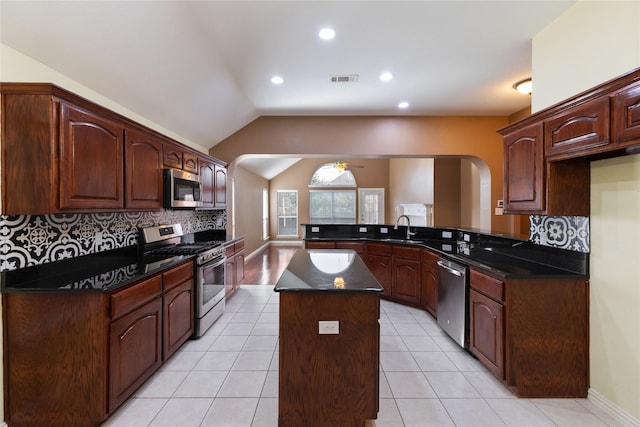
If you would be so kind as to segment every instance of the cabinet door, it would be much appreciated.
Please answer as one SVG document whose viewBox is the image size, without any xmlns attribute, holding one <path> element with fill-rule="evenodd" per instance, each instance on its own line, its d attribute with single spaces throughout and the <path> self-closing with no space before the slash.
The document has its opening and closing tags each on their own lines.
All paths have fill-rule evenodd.
<svg viewBox="0 0 640 427">
<path fill-rule="evenodd" d="M 215 207 L 215 165 L 200 158 L 199 163 L 199 174 L 202 187 L 201 198 L 203 208 L 211 208 Z"/>
<path fill-rule="evenodd" d="M 163 320 L 164 324 L 163 355 L 163 360 L 166 360 L 177 351 L 184 342 L 188 340 L 193 333 L 194 329 L 194 286 L 193 279 L 190 278 L 163 295 Z"/>
<path fill-rule="evenodd" d="M 439 256 L 425 249 L 422 252 L 422 264 L 421 273 L 422 277 L 421 302 L 421 307 L 430 312 L 435 317 L 437 317 L 438 285 L 438 270 L 437 263 Z"/>
<path fill-rule="evenodd" d="M 120 125 L 65 103 L 61 103 L 60 136 L 60 160 L 59 164 L 60 176 L 60 210 L 69 209 L 73 210 L 120 209 L 124 207 L 123 162 L 123 144 L 124 128 Z"/>
<path fill-rule="evenodd" d="M 224 167 L 219 165 L 215 165 L 215 208 L 221 208 L 226 206 L 226 199 L 227 177 L 227 169 Z"/>
<path fill-rule="evenodd" d="M 498 379 L 504 379 L 504 361 L 503 350 L 504 346 L 503 321 L 503 316 L 504 306 L 479 293 L 473 289 L 470 289 L 469 300 L 470 322 L 470 350 Z"/>
<path fill-rule="evenodd" d="M 435 317 L 437 317 L 438 287 L 438 270 L 422 265 L 422 283 L 421 306 Z"/>
<path fill-rule="evenodd" d="M 190 152 L 184 151 L 182 155 L 182 169 L 188 172 L 198 174 L 198 158 L 195 154 Z"/>
<path fill-rule="evenodd" d="M 609 97 L 603 97 L 574 108 L 549 119 L 544 122 L 545 155 L 549 158 L 575 157 L 592 153 L 595 148 L 609 144 L 609 128 L 610 124 L 609 115 Z"/>
<path fill-rule="evenodd" d="M 178 169 L 182 169 L 183 160 L 182 156 L 183 156 L 182 150 L 174 144 L 168 143 L 163 143 L 163 163 L 165 167 Z"/>
<path fill-rule="evenodd" d="M 163 204 L 162 158 L 163 158 L 162 144 L 149 135 L 128 128 L 125 132 L 125 207 L 129 209 L 161 209 Z"/>
<path fill-rule="evenodd" d="M 419 306 L 421 300 L 420 283 L 421 285 L 420 260 L 393 257 L 393 287 L 392 298 L 397 301 Z"/>
<path fill-rule="evenodd" d="M 377 280 L 384 289 L 383 295 L 391 298 L 392 292 L 391 260 L 391 257 L 376 255 L 367 255 L 365 258 L 365 262 L 367 266 Z"/>
<path fill-rule="evenodd" d="M 504 213 L 542 213 L 545 208 L 544 190 L 545 186 L 543 144 L 542 138 L 543 134 L 543 123 L 537 123 L 504 135 Z"/>
<path fill-rule="evenodd" d="M 623 146 L 640 144 L 640 84 L 636 84 L 616 94 L 613 100 L 612 125 L 612 137 L 614 142 Z"/>
<path fill-rule="evenodd" d="M 162 298 L 157 298 L 115 321 L 110 324 L 110 357 L 109 412 L 113 411 L 125 400 L 147 379 L 158 369 L 162 362 Z"/>
<path fill-rule="evenodd" d="M 225 263 L 225 297 L 228 298 L 234 293 L 235 289 L 234 285 L 236 281 L 235 278 L 236 272 L 235 261 L 235 257 L 227 255 Z"/>
<path fill-rule="evenodd" d="M 242 251 L 237 252 L 235 256 L 235 272 L 234 289 L 237 289 L 241 284 L 244 279 L 244 272 L 245 250 L 240 250 Z"/>
</svg>

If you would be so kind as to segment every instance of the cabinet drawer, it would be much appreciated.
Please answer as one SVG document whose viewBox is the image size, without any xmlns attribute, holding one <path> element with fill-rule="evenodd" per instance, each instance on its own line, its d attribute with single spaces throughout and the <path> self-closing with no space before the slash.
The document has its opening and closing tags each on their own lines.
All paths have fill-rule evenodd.
<svg viewBox="0 0 640 427">
<path fill-rule="evenodd" d="M 610 125 L 609 114 L 609 97 L 604 97 L 568 111 L 545 121 L 544 127 L 545 155 L 551 157 L 572 153 L 571 158 L 583 155 L 577 151 L 603 146 L 609 144 L 609 129 Z M 590 154 L 588 150 L 583 154 Z"/>
<path fill-rule="evenodd" d="M 187 262 L 189 263 L 184 264 L 166 272 L 162 273 L 164 291 L 166 291 L 193 277 L 193 266 L 192 262 Z"/>
<path fill-rule="evenodd" d="M 338 241 L 337 241 L 335 245 L 336 249 L 351 249 L 355 251 L 360 255 L 364 254 L 365 243 L 361 242 Z"/>
<path fill-rule="evenodd" d="M 367 243 L 366 248 L 366 253 L 372 255 L 391 256 L 392 250 L 391 245 L 383 243 Z"/>
<path fill-rule="evenodd" d="M 612 134 L 614 142 L 623 145 L 636 144 L 640 143 L 640 84 L 626 88 L 613 97 L 612 114 Z"/>
<path fill-rule="evenodd" d="M 484 274 L 472 269 L 470 273 L 470 287 L 491 298 L 499 302 L 504 302 L 504 283 L 500 280 Z"/>
<path fill-rule="evenodd" d="M 419 261 L 420 257 L 421 248 L 415 247 L 401 246 L 393 245 L 393 256 L 396 257 L 406 258 Z"/>
<path fill-rule="evenodd" d="M 162 294 L 162 277 L 159 275 L 139 283 L 121 291 L 115 293 L 110 297 L 111 317 L 115 319 L 130 312 L 150 300 Z"/>
</svg>

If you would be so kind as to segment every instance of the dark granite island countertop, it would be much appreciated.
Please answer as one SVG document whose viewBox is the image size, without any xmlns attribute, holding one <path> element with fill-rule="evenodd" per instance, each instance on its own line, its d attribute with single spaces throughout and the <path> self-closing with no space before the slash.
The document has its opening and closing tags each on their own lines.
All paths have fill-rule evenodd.
<svg viewBox="0 0 640 427">
<path fill-rule="evenodd" d="M 383 288 L 355 251 L 347 250 L 300 249 L 296 252 L 274 288 L 275 292 L 300 291 L 356 292 L 383 292 Z"/>
</svg>

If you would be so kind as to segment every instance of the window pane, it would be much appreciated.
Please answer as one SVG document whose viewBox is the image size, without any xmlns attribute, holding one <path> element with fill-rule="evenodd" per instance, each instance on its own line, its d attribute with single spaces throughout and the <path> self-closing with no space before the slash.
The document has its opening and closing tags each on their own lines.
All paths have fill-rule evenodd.
<svg viewBox="0 0 640 427">
<path fill-rule="evenodd" d="M 297 218 L 288 218 L 284 217 L 278 219 L 278 235 L 283 236 L 297 236 Z"/>
<path fill-rule="evenodd" d="M 289 191 L 279 191 L 277 193 L 278 205 L 277 209 L 278 215 L 278 236 L 298 236 L 298 211 L 297 207 L 298 197 L 297 191 L 293 190 Z"/>
<path fill-rule="evenodd" d="M 319 190 L 310 190 L 310 221 L 313 223 L 355 223 L 356 203 L 355 191 L 351 190 L 329 190 L 325 191 Z"/>
</svg>

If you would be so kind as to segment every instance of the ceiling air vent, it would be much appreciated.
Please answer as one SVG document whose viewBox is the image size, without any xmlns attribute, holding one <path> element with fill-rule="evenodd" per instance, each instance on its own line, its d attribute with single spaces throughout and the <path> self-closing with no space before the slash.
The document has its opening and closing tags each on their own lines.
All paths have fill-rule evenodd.
<svg viewBox="0 0 640 427">
<path fill-rule="evenodd" d="M 330 82 L 335 83 L 353 83 L 357 82 L 358 78 L 358 75 L 334 75 L 330 76 Z"/>
</svg>

